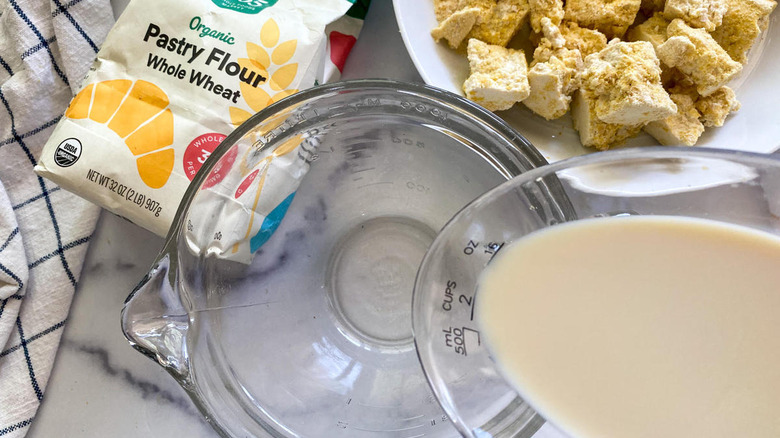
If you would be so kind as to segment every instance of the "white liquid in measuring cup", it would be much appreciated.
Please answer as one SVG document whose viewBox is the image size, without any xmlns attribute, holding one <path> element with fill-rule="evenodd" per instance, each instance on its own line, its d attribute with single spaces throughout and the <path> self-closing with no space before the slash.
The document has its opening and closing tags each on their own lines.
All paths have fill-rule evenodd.
<svg viewBox="0 0 780 438">
<path fill-rule="evenodd" d="M 636 216 L 585 220 L 541 230 L 501 250 L 481 277 L 475 309 L 484 337 L 507 379 L 540 413 L 576 438 L 780 437 L 780 237 L 746 228 L 698 219 Z"/>
</svg>

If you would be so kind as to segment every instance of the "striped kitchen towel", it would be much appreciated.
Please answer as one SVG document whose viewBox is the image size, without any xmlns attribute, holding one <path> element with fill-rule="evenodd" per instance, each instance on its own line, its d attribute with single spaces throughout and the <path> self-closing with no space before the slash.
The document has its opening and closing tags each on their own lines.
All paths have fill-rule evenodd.
<svg viewBox="0 0 780 438">
<path fill-rule="evenodd" d="M 36 175 L 33 170 L 43 146 L 80 84 L 113 22 L 113 15 L 109 0 L 0 0 L 0 437 L 21 437 L 25 435 L 42 400 L 91 234 L 99 212 L 98 208 Z"/>
</svg>

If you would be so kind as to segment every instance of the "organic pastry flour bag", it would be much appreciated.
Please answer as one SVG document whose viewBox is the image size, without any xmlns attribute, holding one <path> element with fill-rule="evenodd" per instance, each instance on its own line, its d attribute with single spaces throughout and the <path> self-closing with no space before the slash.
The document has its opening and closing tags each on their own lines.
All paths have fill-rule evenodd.
<svg viewBox="0 0 780 438">
<path fill-rule="evenodd" d="M 342 0 L 132 0 L 108 35 L 88 76 L 45 146 L 35 171 L 65 188 L 163 237 L 167 232 L 185 190 L 210 153 L 240 123 L 269 104 L 318 83 L 338 79 L 341 67 L 361 28 L 368 1 Z M 260 224 L 278 205 L 261 199 L 251 217 L 241 220 Z M 297 186 L 293 183 L 286 193 L 273 193 L 272 200 L 288 200 Z"/>
</svg>

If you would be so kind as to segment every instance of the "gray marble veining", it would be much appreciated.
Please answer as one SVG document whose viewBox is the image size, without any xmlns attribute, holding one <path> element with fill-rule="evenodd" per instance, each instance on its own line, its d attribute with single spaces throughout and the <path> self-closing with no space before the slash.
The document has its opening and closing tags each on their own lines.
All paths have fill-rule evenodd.
<svg viewBox="0 0 780 438">
<path fill-rule="evenodd" d="M 112 378 L 122 381 L 124 385 L 139 393 L 143 400 L 150 400 L 155 399 L 164 403 L 169 403 L 177 408 L 183 413 L 188 413 L 195 417 L 199 417 L 199 413 L 194 408 L 189 398 L 173 392 L 139 374 L 131 368 L 114 363 L 110 359 L 110 352 L 104 347 L 68 340 L 62 343 L 61 348 L 71 350 L 88 361 L 98 366 L 99 372 Z"/>
</svg>

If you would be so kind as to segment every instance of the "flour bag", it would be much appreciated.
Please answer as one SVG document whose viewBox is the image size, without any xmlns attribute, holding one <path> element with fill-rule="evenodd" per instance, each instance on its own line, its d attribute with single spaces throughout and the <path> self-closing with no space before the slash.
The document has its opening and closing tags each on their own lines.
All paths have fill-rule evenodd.
<svg viewBox="0 0 780 438">
<path fill-rule="evenodd" d="M 106 39 L 80 91 L 76 95 L 42 151 L 36 172 L 65 188 L 163 237 L 168 231 L 186 188 L 216 146 L 238 125 L 269 104 L 315 84 L 337 80 L 345 60 L 361 28 L 368 0 L 159 0 L 132 0 Z M 235 215 L 238 229 L 248 224 L 263 224 L 266 217 L 279 209 L 279 203 L 289 200 L 305 170 L 286 173 L 293 180 L 266 191 L 268 198 L 255 199 L 254 210 Z M 234 250 L 255 233 L 250 229 L 245 239 L 222 244 Z M 264 161 L 271 166 L 284 166 L 285 160 Z M 242 249 L 244 261 L 252 251 Z"/>
</svg>

